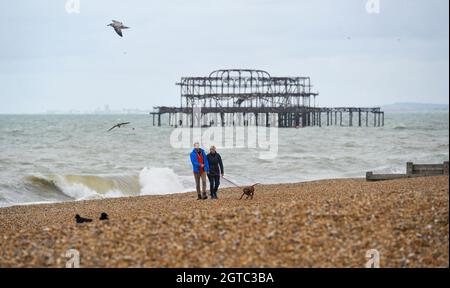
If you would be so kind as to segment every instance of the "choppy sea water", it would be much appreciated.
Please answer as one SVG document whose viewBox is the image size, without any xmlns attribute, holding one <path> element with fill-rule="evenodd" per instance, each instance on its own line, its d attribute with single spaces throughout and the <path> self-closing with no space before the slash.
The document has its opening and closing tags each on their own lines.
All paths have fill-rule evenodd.
<svg viewBox="0 0 450 288">
<path fill-rule="evenodd" d="M 167 127 L 153 127 L 151 118 L 147 115 L 0 115 L 0 206 L 138 195 L 165 194 L 194 190 L 194 184 L 189 156 L 190 148 L 173 148 L 169 139 L 175 128 Z M 218 149 L 224 161 L 226 176 L 238 184 L 261 183 L 281 183 L 333 178 L 364 177 L 366 171 L 400 173 L 405 171 L 405 163 L 409 161 L 420 163 L 441 163 L 449 160 L 449 112 L 416 113 L 386 113 L 385 127 L 315 127 L 300 129 L 278 129 L 278 151 L 274 159 L 260 159 L 258 149 L 250 148 Z M 106 132 L 112 125 L 121 121 L 131 121 L 130 126 Z M 223 181 L 224 186 L 231 185 Z"/>
</svg>

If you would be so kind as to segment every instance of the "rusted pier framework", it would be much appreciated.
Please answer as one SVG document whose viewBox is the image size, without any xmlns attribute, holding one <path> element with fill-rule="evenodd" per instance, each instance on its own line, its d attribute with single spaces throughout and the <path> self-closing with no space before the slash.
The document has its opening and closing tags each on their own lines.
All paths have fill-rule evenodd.
<svg viewBox="0 0 450 288">
<path fill-rule="evenodd" d="M 328 108 L 324 107 L 316 107 L 315 103 L 318 93 L 313 92 L 310 77 L 273 77 L 265 71 L 259 70 L 233 70 L 215 70 L 207 77 L 183 77 L 180 82 L 175 84 L 180 85 L 180 107 L 154 107 L 155 111 L 150 113 L 153 117 L 153 125 L 161 126 L 164 121 L 171 126 L 224 126 L 239 125 L 276 126 L 281 127 L 338 126 L 384 126 L 384 113 L 379 108 L 347 107 Z M 168 119 L 163 120 L 162 115 L 168 115 Z"/>
</svg>

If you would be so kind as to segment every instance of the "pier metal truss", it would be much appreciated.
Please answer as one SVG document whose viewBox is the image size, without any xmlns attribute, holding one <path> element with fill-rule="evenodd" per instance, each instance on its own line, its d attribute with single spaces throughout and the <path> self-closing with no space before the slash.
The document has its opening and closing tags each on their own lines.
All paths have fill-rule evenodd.
<svg viewBox="0 0 450 288">
<path fill-rule="evenodd" d="M 226 69 L 211 72 L 208 77 L 182 77 L 180 82 L 176 83 L 180 88 L 180 107 L 154 107 L 156 112 L 152 112 L 154 125 L 157 115 L 157 126 L 161 126 L 161 115 L 169 113 L 169 124 L 173 126 L 182 125 L 182 121 L 173 121 L 175 115 L 183 114 L 192 127 L 194 123 L 194 114 L 197 107 L 203 116 L 220 115 L 220 121 L 201 122 L 204 126 L 213 125 L 235 125 L 237 115 L 240 124 L 247 125 L 252 124 L 269 126 L 274 124 L 273 119 L 277 118 L 275 125 L 282 127 L 300 127 L 330 125 L 353 126 L 353 113 L 357 113 L 359 126 L 363 126 L 363 117 L 367 127 L 369 123 L 369 113 L 373 113 L 374 121 L 374 126 L 384 126 L 384 114 L 379 107 L 372 108 L 356 107 L 340 107 L 334 108 L 316 107 L 316 98 L 319 94 L 312 89 L 310 77 L 273 77 L 268 72 L 261 70 L 237 69 Z M 322 113 L 326 113 L 326 123 L 322 123 Z M 347 114 L 344 125 L 343 113 Z"/>
<path fill-rule="evenodd" d="M 268 72 L 261 70 L 218 70 L 211 72 L 208 77 L 183 77 L 179 83 L 182 101 L 181 106 L 189 107 L 198 106 L 203 108 L 212 107 L 220 108 L 251 107 L 310 107 L 312 103 L 311 98 L 315 98 L 318 94 L 312 92 L 312 88 L 309 77 L 271 77 Z"/>
</svg>

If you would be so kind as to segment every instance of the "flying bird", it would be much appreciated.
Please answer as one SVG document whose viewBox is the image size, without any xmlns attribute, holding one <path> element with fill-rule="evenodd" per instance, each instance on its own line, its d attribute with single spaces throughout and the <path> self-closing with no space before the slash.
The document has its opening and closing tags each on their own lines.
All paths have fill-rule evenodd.
<svg viewBox="0 0 450 288">
<path fill-rule="evenodd" d="M 108 132 L 114 129 L 115 128 L 121 128 L 121 126 L 127 125 L 131 123 L 129 122 L 122 122 L 124 123 L 119 123 L 110 128 L 107 132 Z"/>
<path fill-rule="evenodd" d="M 123 23 L 115 20 L 112 20 L 112 23 L 107 25 L 113 27 L 117 34 L 121 37 L 123 37 L 122 33 L 122 29 L 128 29 L 131 27 L 124 26 Z"/>
</svg>

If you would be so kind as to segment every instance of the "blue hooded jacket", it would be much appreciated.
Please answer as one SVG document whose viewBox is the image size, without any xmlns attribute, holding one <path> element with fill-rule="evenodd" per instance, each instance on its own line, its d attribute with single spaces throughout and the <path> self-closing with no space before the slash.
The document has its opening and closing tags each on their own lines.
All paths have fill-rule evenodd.
<svg viewBox="0 0 450 288">
<path fill-rule="evenodd" d="M 196 149 L 192 149 L 194 150 L 190 153 L 190 159 L 192 163 L 193 167 L 193 172 L 195 173 L 199 173 L 200 163 L 198 162 L 198 158 Z M 209 167 L 208 163 L 207 156 L 204 150 L 200 148 L 202 155 L 204 167 L 204 171 L 207 172 L 209 171 Z"/>
</svg>

